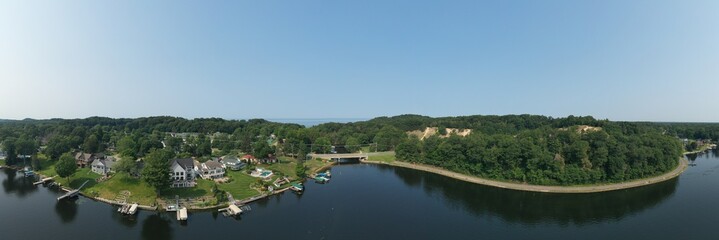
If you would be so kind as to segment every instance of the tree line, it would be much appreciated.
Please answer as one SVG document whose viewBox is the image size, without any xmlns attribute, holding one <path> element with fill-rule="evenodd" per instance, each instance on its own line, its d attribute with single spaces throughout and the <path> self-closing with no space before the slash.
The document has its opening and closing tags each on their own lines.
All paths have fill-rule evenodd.
<svg viewBox="0 0 719 240">
<path fill-rule="evenodd" d="M 131 159 L 144 158 L 155 149 L 167 150 L 173 157 L 196 157 L 202 160 L 229 154 L 249 153 L 259 157 L 274 155 L 301 157 L 309 153 L 327 153 L 335 146 L 345 146 L 351 153 L 362 150 L 377 151 L 396 150 L 398 159 L 439 166 L 452 170 L 497 179 L 502 179 L 540 184 L 574 184 L 621 181 L 649 176 L 664 172 L 674 167 L 682 149 L 679 138 L 718 139 L 719 135 L 719 124 L 654 123 L 644 122 L 616 122 L 595 119 L 589 116 L 572 116 L 557 118 L 536 115 L 474 116 L 446 117 L 435 118 L 417 115 L 401 115 L 348 123 L 324 123 L 310 128 L 298 124 L 276 123 L 260 119 L 242 120 L 228 120 L 217 118 L 186 119 L 175 117 L 151 117 L 131 119 L 116 119 L 100 117 L 81 119 L 64 119 L 5 121 L 0 122 L 0 141 L 8 156 L 7 163 L 14 163 L 18 155 L 34 156 L 39 150 L 51 160 L 57 160 L 65 153 L 78 151 L 118 153 Z M 431 137 L 420 139 L 407 135 L 408 131 L 423 130 L 428 127 L 438 127 L 442 135 L 445 128 L 472 129 L 470 136 Z M 579 126 L 592 126 L 596 130 L 582 131 Z"/>
</svg>

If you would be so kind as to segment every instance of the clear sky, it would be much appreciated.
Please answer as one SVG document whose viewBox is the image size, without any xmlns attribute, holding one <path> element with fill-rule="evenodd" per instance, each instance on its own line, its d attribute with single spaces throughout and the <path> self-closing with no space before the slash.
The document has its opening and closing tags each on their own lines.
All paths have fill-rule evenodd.
<svg viewBox="0 0 719 240">
<path fill-rule="evenodd" d="M 617 120 L 684 121 L 719 121 L 716 104 L 719 87 L 719 1 L 623 1 L 531 0 L 409 1 L 338 1 L 94 1 L 0 1 L 0 118 L 82 118 L 91 116 L 132 117 L 167 115 L 186 117 L 261 118 L 363 118 L 410 113 L 439 116 L 531 113 L 553 116 L 586 115 Z"/>
</svg>

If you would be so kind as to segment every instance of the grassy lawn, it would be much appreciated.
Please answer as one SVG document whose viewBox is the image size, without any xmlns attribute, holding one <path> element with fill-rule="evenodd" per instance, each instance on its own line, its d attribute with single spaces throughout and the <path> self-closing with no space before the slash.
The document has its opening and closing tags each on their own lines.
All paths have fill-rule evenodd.
<svg viewBox="0 0 719 240">
<path fill-rule="evenodd" d="M 42 161 L 41 163 L 42 169 L 35 171 L 43 175 L 50 177 L 56 176 L 57 174 L 55 171 L 55 165 L 56 161 L 51 161 L 47 160 L 49 161 Z"/>
<path fill-rule="evenodd" d="M 144 205 L 153 205 L 156 195 L 154 189 L 142 180 L 129 176 L 124 173 L 116 173 L 113 177 L 106 181 L 97 184 L 86 190 L 89 194 L 98 196 L 105 199 L 113 200 L 120 195 L 120 192 L 124 191 L 128 191 L 131 193 L 126 202 L 135 202 Z M 95 175 L 99 177 L 96 173 Z"/>
<path fill-rule="evenodd" d="M 83 187 L 82 192 L 85 193 L 89 193 L 89 189 L 93 188 L 97 184 L 96 179 L 100 177 L 100 176 L 92 172 L 91 172 L 90 168 L 80 168 L 73 174 L 69 178 L 65 178 L 55 177 L 55 181 L 65 187 L 73 188 L 77 188 L 81 186 L 85 181 L 88 181 L 86 185 Z M 45 171 L 54 173 L 54 167 L 50 168 L 43 168 L 46 169 L 40 172 L 45 175 Z M 54 175 L 47 175 L 50 176 L 56 176 Z"/>
<path fill-rule="evenodd" d="M 272 171 L 273 171 L 275 176 L 283 175 L 289 177 L 287 178 L 296 179 L 297 177 L 296 171 L 295 169 L 297 164 L 296 161 L 292 160 L 282 160 L 280 163 L 270 164 L 269 165 L 263 164 L 258 165 L 257 167 L 262 168 L 268 169 Z M 277 174 L 280 173 L 282 174 Z"/>
<path fill-rule="evenodd" d="M 213 194 L 211 190 L 214 181 L 202 179 L 196 179 L 197 186 L 190 188 L 171 188 L 168 190 L 162 192 L 162 196 L 168 198 L 174 198 L 175 195 L 177 195 L 181 198 L 186 198 L 209 197 L 213 197 Z"/>
<path fill-rule="evenodd" d="M 5 160 L 3 159 L 1 160 L 0 161 L 0 166 L 5 166 L 6 164 Z"/>
<path fill-rule="evenodd" d="M 396 160 L 395 153 L 393 152 L 387 152 L 389 153 L 384 153 L 377 155 L 372 155 L 368 156 L 368 160 L 373 161 L 378 161 L 390 163 Z"/>
<path fill-rule="evenodd" d="M 242 171 L 228 171 L 226 175 L 230 177 L 234 180 L 232 182 L 223 184 L 218 184 L 218 189 L 229 192 L 234 198 L 238 200 L 247 198 L 258 195 L 260 193 L 256 190 L 249 187 L 258 180 L 258 179 L 247 174 Z"/>
</svg>

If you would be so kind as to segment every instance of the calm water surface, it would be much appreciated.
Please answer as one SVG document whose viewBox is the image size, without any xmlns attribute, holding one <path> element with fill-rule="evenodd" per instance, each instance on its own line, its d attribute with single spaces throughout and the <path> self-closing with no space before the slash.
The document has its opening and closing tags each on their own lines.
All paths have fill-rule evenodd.
<svg viewBox="0 0 719 240">
<path fill-rule="evenodd" d="M 137 216 L 128 217 L 117 214 L 114 207 L 83 198 L 72 201 L 55 201 L 60 192 L 41 186 L 33 187 L 31 181 L 8 169 L 0 170 L 2 189 L 0 193 L 0 239 L 210 239 L 494 239 L 719 239 L 719 186 L 719 158 L 717 151 L 688 157 L 697 165 L 690 167 L 680 178 L 647 187 L 604 193 L 566 195 L 562 194 L 530 193 L 480 186 L 413 170 L 383 166 L 358 164 L 334 166 L 332 182 L 324 185 L 307 182 L 305 194 L 299 195 L 289 192 L 250 204 L 253 210 L 236 219 L 223 217 L 214 212 L 192 212 L 186 225 L 178 223 L 171 214 L 140 211 Z"/>
</svg>

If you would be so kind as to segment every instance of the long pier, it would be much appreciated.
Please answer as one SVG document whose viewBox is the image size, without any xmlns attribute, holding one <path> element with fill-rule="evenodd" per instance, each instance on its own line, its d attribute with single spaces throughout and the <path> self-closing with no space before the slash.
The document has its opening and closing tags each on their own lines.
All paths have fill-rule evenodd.
<svg viewBox="0 0 719 240">
<path fill-rule="evenodd" d="M 51 177 L 47 177 L 49 178 L 44 178 L 37 182 L 33 183 L 33 185 L 37 185 L 42 184 L 49 181 L 53 180 L 53 178 Z"/>
<path fill-rule="evenodd" d="M 88 180 L 84 182 L 78 189 L 72 190 L 61 196 L 57 198 L 58 201 L 63 199 L 73 197 L 78 195 L 80 191 L 89 181 L 90 180 Z"/>
</svg>

